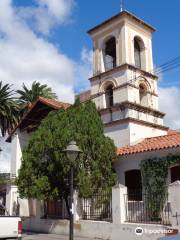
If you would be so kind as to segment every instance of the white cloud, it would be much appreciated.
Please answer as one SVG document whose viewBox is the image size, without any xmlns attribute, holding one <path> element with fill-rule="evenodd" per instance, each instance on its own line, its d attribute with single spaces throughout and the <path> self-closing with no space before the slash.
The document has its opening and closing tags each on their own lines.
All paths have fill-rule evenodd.
<svg viewBox="0 0 180 240">
<path fill-rule="evenodd" d="M 89 50 L 85 47 L 84 46 L 81 52 L 81 57 L 82 61 L 86 62 L 86 63 L 92 67 L 93 61 L 93 51 L 91 50 Z"/>
<path fill-rule="evenodd" d="M 23 21 L 20 14 L 18 15 L 15 11 L 10 0 L 1 0 L 0 3 L 0 65 L 0 79 L 6 82 L 14 84 L 15 88 L 20 88 L 23 81 L 26 85 L 30 85 L 35 80 L 46 83 L 56 90 L 60 100 L 73 102 L 73 86 L 74 82 L 75 66 L 74 62 L 59 50 L 45 38 L 41 38 L 31 29 L 27 23 Z M 65 8 L 66 2 L 62 0 L 56 1 L 50 1 L 41 0 L 40 3 L 44 6 L 46 1 L 48 10 L 56 15 L 61 13 L 60 8 L 62 5 L 62 19 L 66 19 L 67 14 Z M 57 6 L 57 12 L 55 12 L 55 3 L 62 3 Z M 66 0 L 68 9 L 71 1 Z"/>
<path fill-rule="evenodd" d="M 18 15 L 20 15 L 22 19 L 26 21 L 30 20 L 35 30 L 45 35 L 48 35 L 53 27 L 57 25 L 64 24 L 68 22 L 69 22 L 73 7 L 75 6 L 75 4 L 74 0 L 33 0 L 36 2 L 36 6 L 24 7 L 20 7 L 16 8 Z"/>
<path fill-rule="evenodd" d="M 72 11 L 74 0 L 42 0 L 36 1 L 37 5 L 32 8 L 15 7 L 12 0 L 0 0 L 0 79 L 5 83 L 13 84 L 15 89 L 21 88 L 23 82 L 28 86 L 30 86 L 34 80 L 40 81 L 41 83 L 45 83 L 52 87 L 61 101 L 74 102 L 74 87 L 76 76 L 76 67 L 78 70 L 78 65 L 73 60 L 69 58 L 58 49 L 53 44 L 49 42 L 47 36 L 45 38 L 37 33 L 37 29 L 40 33 L 48 34 L 53 27 L 60 24 L 63 24 L 68 21 Z M 1 138 L 0 145 L 3 150 L 0 159 L 0 171 L 9 171 L 10 167 L 10 144 L 4 143 L 4 139 Z M 32 23 L 34 20 L 36 23 L 36 29 Z"/>
<path fill-rule="evenodd" d="M 176 87 L 171 87 L 169 88 L 160 88 L 159 91 L 159 100 L 160 110 L 161 110 L 166 113 L 165 122 L 166 125 L 174 129 L 180 129 L 180 89 Z"/>
<path fill-rule="evenodd" d="M 38 3 L 41 8 L 47 8 L 49 13 L 50 14 L 55 17 L 58 21 L 63 22 L 71 13 L 72 8 L 74 5 L 74 1 L 72 0 L 37 0 Z"/>
</svg>

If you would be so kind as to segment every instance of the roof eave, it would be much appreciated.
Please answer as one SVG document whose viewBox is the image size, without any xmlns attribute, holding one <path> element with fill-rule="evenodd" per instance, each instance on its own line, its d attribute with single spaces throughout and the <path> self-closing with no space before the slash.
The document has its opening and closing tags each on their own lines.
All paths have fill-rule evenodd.
<svg viewBox="0 0 180 240">
<path fill-rule="evenodd" d="M 91 35 L 96 31 L 102 27 L 103 26 L 120 17 L 127 16 L 133 19 L 143 25 L 147 27 L 151 32 L 155 32 L 157 30 L 154 27 L 142 20 L 133 14 L 127 11 L 122 11 L 124 12 L 119 13 L 104 21 L 100 24 L 99 24 L 96 26 L 87 31 L 88 34 Z"/>
<path fill-rule="evenodd" d="M 10 144 L 11 140 L 11 139 L 13 135 L 16 131 L 21 125 L 24 120 L 25 120 L 28 115 L 35 107 L 39 102 L 44 104 L 51 108 L 53 109 L 51 110 L 58 110 L 61 108 L 59 107 L 54 105 L 46 101 L 41 97 L 40 96 L 27 112 L 21 119 L 17 125 L 12 131 L 9 135 L 6 140 L 6 142 L 9 142 Z M 68 105 L 67 103 L 64 104 L 67 104 Z M 69 105 L 70 106 L 70 103 Z M 62 107 L 63 109 L 63 106 Z"/>
<path fill-rule="evenodd" d="M 175 146 L 173 147 L 166 147 L 158 149 L 153 149 L 145 151 L 140 151 L 128 153 L 117 153 L 117 155 L 123 157 L 124 156 L 128 156 L 132 155 L 141 154 L 142 153 L 143 154 L 144 153 L 156 151 L 161 151 L 169 149 L 172 149 L 179 148 L 180 146 Z"/>
</svg>

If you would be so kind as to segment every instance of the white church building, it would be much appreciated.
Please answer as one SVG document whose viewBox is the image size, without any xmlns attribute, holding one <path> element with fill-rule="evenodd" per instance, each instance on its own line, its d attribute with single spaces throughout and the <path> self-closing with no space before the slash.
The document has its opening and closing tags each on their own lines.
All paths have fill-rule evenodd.
<svg viewBox="0 0 180 240">
<path fill-rule="evenodd" d="M 163 121 L 165 114 L 159 110 L 158 99 L 158 77 L 155 73 L 154 69 L 152 51 L 152 36 L 155 29 L 134 15 L 126 11 L 123 11 L 88 31 L 93 41 L 93 76 L 89 79 L 90 83 L 90 90 L 82 93 L 77 96 L 83 102 L 91 100 L 95 103 L 104 124 L 104 133 L 113 140 L 117 148 L 118 160 L 114 164 L 118 176 L 119 184 L 124 185 L 130 192 L 137 191 L 142 194 L 142 184 L 140 166 L 142 160 L 154 158 L 161 158 L 170 155 L 180 155 L 180 131 L 171 130 L 165 126 Z M 69 104 L 39 97 L 25 116 L 21 120 L 18 125 L 9 136 L 7 141 L 11 142 L 12 147 L 11 174 L 12 178 L 16 177 L 21 164 L 22 150 L 23 146 L 27 144 L 31 135 L 37 128 L 43 119 L 50 111 L 62 108 L 68 108 Z M 39 210 L 26 200 L 19 199 L 17 186 L 11 184 L 7 186 L 6 205 L 11 215 L 16 213 L 16 205 L 19 204 L 20 216 L 30 217 L 35 215 Z M 180 180 L 180 164 L 170 167 L 167 180 L 169 184 Z M 180 192 L 177 200 L 180 202 Z M 142 199 L 135 199 L 142 202 Z M 124 206 L 124 212 L 126 211 Z"/>
</svg>

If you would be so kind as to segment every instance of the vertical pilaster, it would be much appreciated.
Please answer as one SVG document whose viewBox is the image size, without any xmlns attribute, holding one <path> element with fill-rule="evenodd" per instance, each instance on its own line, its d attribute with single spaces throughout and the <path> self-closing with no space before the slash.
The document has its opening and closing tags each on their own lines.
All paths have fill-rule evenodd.
<svg viewBox="0 0 180 240">
<path fill-rule="evenodd" d="M 126 205 L 127 189 L 124 185 L 118 184 L 112 188 L 112 209 L 113 223 L 116 224 L 124 223 L 126 220 Z"/>
</svg>

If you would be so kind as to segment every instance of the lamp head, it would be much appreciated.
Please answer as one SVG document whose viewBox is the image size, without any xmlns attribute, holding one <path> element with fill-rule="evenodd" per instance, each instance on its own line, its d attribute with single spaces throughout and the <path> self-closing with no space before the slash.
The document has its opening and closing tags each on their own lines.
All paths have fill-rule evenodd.
<svg viewBox="0 0 180 240">
<path fill-rule="evenodd" d="M 80 153 L 82 153 L 82 152 L 77 145 L 75 141 L 71 141 L 68 145 L 64 151 L 63 149 L 64 154 L 65 152 L 67 156 L 70 161 L 75 161 Z"/>
</svg>

